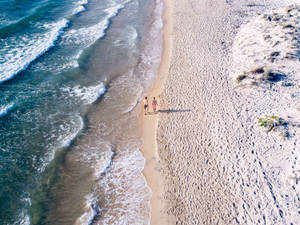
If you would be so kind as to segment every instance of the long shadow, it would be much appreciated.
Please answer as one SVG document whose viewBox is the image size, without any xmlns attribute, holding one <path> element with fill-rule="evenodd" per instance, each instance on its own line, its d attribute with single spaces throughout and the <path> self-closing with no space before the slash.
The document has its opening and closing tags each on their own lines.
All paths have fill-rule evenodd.
<svg viewBox="0 0 300 225">
<path fill-rule="evenodd" d="M 266 78 L 267 81 L 272 82 L 278 82 L 283 80 L 287 78 L 287 75 L 281 73 L 275 72 L 271 72 L 267 75 L 269 76 Z"/>
<path fill-rule="evenodd" d="M 163 113 L 167 113 L 182 112 L 191 112 L 191 110 L 190 109 L 186 110 L 179 110 L 173 109 L 170 109 L 166 110 L 158 110 L 158 112 Z"/>
</svg>

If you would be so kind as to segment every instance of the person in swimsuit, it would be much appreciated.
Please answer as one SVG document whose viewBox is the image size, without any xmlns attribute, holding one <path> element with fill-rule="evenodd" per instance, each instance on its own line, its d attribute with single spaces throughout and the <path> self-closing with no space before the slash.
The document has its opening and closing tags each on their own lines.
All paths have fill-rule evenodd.
<svg viewBox="0 0 300 225">
<path fill-rule="evenodd" d="M 157 101 L 154 96 L 153 99 L 152 104 L 153 112 L 156 113 Z"/>
<path fill-rule="evenodd" d="M 146 96 L 143 101 L 144 105 L 144 114 L 147 115 L 148 113 L 148 100 Z"/>
</svg>

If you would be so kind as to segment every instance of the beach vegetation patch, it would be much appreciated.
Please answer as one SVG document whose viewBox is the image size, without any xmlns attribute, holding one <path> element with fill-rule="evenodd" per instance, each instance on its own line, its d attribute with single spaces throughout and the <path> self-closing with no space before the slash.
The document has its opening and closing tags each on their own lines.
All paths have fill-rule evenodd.
<svg viewBox="0 0 300 225">
<path fill-rule="evenodd" d="M 243 80 L 247 78 L 247 73 L 246 73 L 239 75 L 236 79 L 237 83 L 239 83 Z"/>
<path fill-rule="evenodd" d="M 270 70 L 266 70 L 263 74 L 259 79 L 264 82 L 278 82 L 282 80 L 287 76 L 279 72 L 277 72 Z"/>
<path fill-rule="evenodd" d="M 249 72 L 245 72 L 237 77 L 236 80 L 237 83 L 241 83 L 247 80 L 248 81 L 247 83 L 251 85 L 260 85 L 269 83 L 270 84 L 279 82 L 283 80 L 288 76 L 284 74 L 278 71 L 277 71 L 263 67 L 258 67 L 253 69 Z"/>
<path fill-rule="evenodd" d="M 266 41 L 272 38 L 272 36 L 268 34 L 269 35 L 264 35 L 264 40 Z"/>
<path fill-rule="evenodd" d="M 279 51 L 275 51 L 271 53 L 269 59 L 273 64 L 274 62 L 280 54 L 280 52 Z"/>
<path fill-rule="evenodd" d="M 272 57 L 276 57 L 280 55 L 280 52 L 276 51 L 274 52 L 273 52 L 269 55 Z"/>
<path fill-rule="evenodd" d="M 298 77 L 298 60 L 300 60 L 300 24 L 299 20 L 300 16 L 300 5 L 291 5 L 264 13 L 258 16 L 241 27 L 233 44 L 233 53 L 232 77 L 235 84 L 235 88 L 242 89 L 250 89 L 258 91 L 264 91 L 281 92 L 282 87 L 287 91 L 291 91 L 292 87 L 296 85 Z"/>
<path fill-rule="evenodd" d="M 292 28 L 290 29 L 295 28 L 292 24 L 286 24 L 288 25 L 284 25 L 283 28 L 283 29 L 287 29 L 290 28 Z"/>
<path fill-rule="evenodd" d="M 265 115 L 265 116 L 258 119 L 258 123 L 260 126 L 265 128 L 267 133 L 272 132 L 278 132 L 280 136 L 286 138 L 290 137 L 289 131 L 289 127 L 287 126 L 292 125 L 292 124 L 286 120 L 278 116 L 272 115 Z"/>
<path fill-rule="evenodd" d="M 258 67 L 254 69 L 250 72 L 256 74 L 261 74 L 265 72 L 265 71 L 264 67 Z"/>
<path fill-rule="evenodd" d="M 258 124 L 259 122 L 260 126 L 267 128 L 267 132 L 273 131 L 272 130 L 276 127 L 277 127 L 281 125 L 282 119 L 279 117 L 273 115 L 271 116 L 266 115 L 268 116 L 263 117 L 258 119 Z"/>
</svg>

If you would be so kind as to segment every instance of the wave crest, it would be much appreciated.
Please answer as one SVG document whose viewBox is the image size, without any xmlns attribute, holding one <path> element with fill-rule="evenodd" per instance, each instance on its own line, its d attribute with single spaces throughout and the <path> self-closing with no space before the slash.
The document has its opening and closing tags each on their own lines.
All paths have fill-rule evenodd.
<svg viewBox="0 0 300 225">
<path fill-rule="evenodd" d="M 49 24 L 44 25 L 44 29 L 48 28 L 51 30 L 42 34 L 38 34 L 34 36 L 27 34 L 17 38 L 13 37 L 6 39 L 0 41 L 0 44 L 4 47 L 0 51 L 0 55 L 4 55 L 0 62 L 4 62 L 0 64 L 0 83 L 10 79 L 19 73 L 27 68 L 33 61 L 46 52 L 53 46 L 55 42 L 63 32 L 63 29 L 68 26 L 69 20 L 63 19 L 55 23 Z M 16 47 L 12 48 L 10 47 L 16 45 Z"/>
<path fill-rule="evenodd" d="M 10 103 L 10 104 L 2 106 L 0 106 L 0 117 L 5 115 L 14 107 L 14 103 Z"/>
<path fill-rule="evenodd" d="M 103 95 L 106 90 L 106 89 L 103 83 L 99 83 L 101 84 L 95 86 L 85 87 L 78 85 L 77 85 L 73 87 L 68 87 L 62 88 L 63 91 L 68 93 L 69 95 L 69 96 L 77 98 L 82 101 L 86 104 L 91 104 L 97 100 L 101 95 Z"/>
</svg>

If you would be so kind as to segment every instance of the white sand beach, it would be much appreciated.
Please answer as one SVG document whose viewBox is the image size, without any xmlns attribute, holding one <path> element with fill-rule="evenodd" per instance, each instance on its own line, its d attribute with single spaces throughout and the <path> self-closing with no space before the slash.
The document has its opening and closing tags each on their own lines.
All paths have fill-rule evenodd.
<svg viewBox="0 0 300 225">
<path fill-rule="evenodd" d="M 153 192 L 151 224 L 296 224 L 300 224 L 299 206 L 300 202 L 300 163 L 299 159 L 300 151 L 300 94 L 299 89 L 300 67 L 299 54 L 300 10 L 295 1 L 203 0 L 175 0 L 166 2 L 164 40 L 164 53 L 157 82 L 147 96 L 159 96 L 159 108 L 161 112 L 156 115 L 143 116 L 143 153 L 147 160 L 144 172 L 148 183 Z"/>
</svg>

